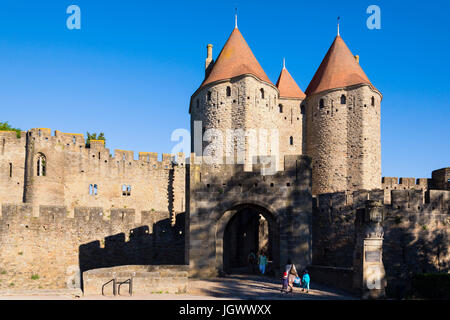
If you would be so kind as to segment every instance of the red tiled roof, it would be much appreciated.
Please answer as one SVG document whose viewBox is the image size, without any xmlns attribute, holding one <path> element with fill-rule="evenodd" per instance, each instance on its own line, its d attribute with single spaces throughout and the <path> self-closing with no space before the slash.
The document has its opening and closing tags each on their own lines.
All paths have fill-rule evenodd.
<svg viewBox="0 0 450 320">
<path fill-rule="evenodd" d="M 299 87 L 286 68 L 283 67 L 277 82 L 276 85 L 279 90 L 280 94 L 280 97 L 295 98 L 305 98 L 306 96 L 303 92 Z"/>
<path fill-rule="evenodd" d="M 331 46 L 305 92 L 307 96 L 330 89 L 346 87 L 357 84 L 368 84 L 373 86 L 370 81 L 341 37 L 337 36 Z"/>
<path fill-rule="evenodd" d="M 239 30 L 236 27 L 231 34 L 219 55 L 206 79 L 202 82 L 201 87 L 207 84 L 220 80 L 229 79 L 244 74 L 251 74 L 264 81 L 270 83 L 271 82 L 258 62 L 252 52 Z"/>
</svg>

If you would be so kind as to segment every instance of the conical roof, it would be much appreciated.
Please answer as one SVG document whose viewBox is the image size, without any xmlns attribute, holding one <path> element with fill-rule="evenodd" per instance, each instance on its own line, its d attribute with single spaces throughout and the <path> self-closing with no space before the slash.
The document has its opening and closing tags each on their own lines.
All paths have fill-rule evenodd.
<svg viewBox="0 0 450 320">
<path fill-rule="evenodd" d="M 271 82 L 253 54 L 247 43 L 238 29 L 239 28 L 235 28 L 228 39 L 213 66 L 212 69 L 201 85 L 201 87 L 205 85 L 216 81 L 233 78 L 234 77 L 245 74 L 251 74 L 263 81 L 270 83 Z"/>
<path fill-rule="evenodd" d="M 293 98 L 300 98 L 302 99 L 306 97 L 306 96 L 303 92 L 299 87 L 289 72 L 284 66 L 280 74 L 277 82 L 276 85 L 279 90 L 280 94 L 280 97 Z"/>
<path fill-rule="evenodd" d="M 326 90 L 345 87 L 358 84 L 369 84 L 374 88 L 370 81 L 343 40 L 339 35 L 335 39 L 305 92 L 309 96 Z"/>
</svg>

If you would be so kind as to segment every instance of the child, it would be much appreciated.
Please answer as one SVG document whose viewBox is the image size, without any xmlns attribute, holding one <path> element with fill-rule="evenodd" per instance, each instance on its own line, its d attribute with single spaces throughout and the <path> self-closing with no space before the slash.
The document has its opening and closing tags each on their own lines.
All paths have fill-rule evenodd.
<svg viewBox="0 0 450 320">
<path fill-rule="evenodd" d="M 266 274 L 265 273 L 266 265 L 268 264 L 267 259 L 264 252 L 261 252 L 261 254 L 259 258 L 259 268 L 262 275 Z"/>
<path fill-rule="evenodd" d="M 287 293 L 289 279 L 288 274 L 289 273 L 285 272 L 283 273 L 282 282 L 282 287 L 281 292 L 285 292 Z"/>
<path fill-rule="evenodd" d="M 307 270 L 306 269 L 303 273 L 302 279 L 301 284 L 302 282 L 302 293 L 305 289 L 307 290 L 306 293 L 310 293 L 309 292 L 310 277 Z"/>
</svg>

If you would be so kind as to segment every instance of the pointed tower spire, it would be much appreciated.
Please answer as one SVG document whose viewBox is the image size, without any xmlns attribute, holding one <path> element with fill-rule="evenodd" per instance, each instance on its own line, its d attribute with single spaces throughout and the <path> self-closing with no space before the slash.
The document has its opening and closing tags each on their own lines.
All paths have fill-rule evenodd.
<svg viewBox="0 0 450 320">
<path fill-rule="evenodd" d="M 370 85 L 375 89 L 357 61 L 341 37 L 337 35 L 331 46 L 319 67 L 305 92 L 308 96 L 331 89 L 338 88 L 342 88 L 353 85 L 360 84 L 366 84 Z"/>
<path fill-rule="evenodd" d="M 237 8 L 235 8 L 235 29 L 239 28 L 238 27 L 237 20 Z"/>
<path fill-rule="evenodd" d="M 230 79 L 245 74 L 251 74 L 263 81 L 272 84 L 272 83 L 269 79 L 253 54 L 251 50 L 238 28 L 234 28 L 230 36 L 221 51 L 209 73 L 200 87 L 213 82 L 226 79 Z"/>
<path fill-rule="evenodd" d="M 303 99 L 306 97 L 302 90 L 299 87 L 285 66 L 285 60 L 283 57 L 283 68 L 280 74 L 277 82 L 276 85 L 279 90 L 281 99 L 282 98 L 294 98 L 299 99 L 297 98 Z"/>
</svg>

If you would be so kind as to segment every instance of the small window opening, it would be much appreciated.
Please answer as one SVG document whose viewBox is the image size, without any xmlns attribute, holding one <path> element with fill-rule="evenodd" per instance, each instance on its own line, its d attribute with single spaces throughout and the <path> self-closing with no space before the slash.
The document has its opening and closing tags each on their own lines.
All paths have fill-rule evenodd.
<svg viewBox="0 0 450 320">
<path fill-rule="evenodd" d="M 12 167 L 13 167 L 11 162 L 10 164 L 9 162 L 9 175 L 10 179 L 12 176 Z"/>
<path fill-rule="evenodd" d="M 293 144 L 293 138 L 292 136 L 289 138 L 290 142 L 291 147 Z"/>
<path fill-rule="evenodd" d="M 261 95 L 261 99 L 264 99 L 265 97 L 264 93 L 264 89 L 262 87 L 260 90 Z"/>
<path fill-rule="evenodd" d="M 211 101 L 211 93 L 209 90 L 207 93 L 207 101 Z"/>
<path fill-rule="evenodd" d="M 39 154 L 37 160 L 37 176 L 46 176 L 46 159 L 45 155 L 41 154 Z"/>
<path fill-rule="evenodd" d="M 319 104 L 319 106 L 321 109 L 324 108 L 324 100 L 322 99 L 320 99 Z"/>
<path fill-rule="evenodd" d="M 346 104 L 346 97 L 347 96 L 343 95 L 341 97 L 341 104 Z"/>
<path fill-rule="evenodd" d="M 229 98 L 231 95 L 231 87 L 227 86 L 226 90 L 226 94 Z"/>
<path fill-rule="evenodd" d="M 279 113 L 283 113 L 283 105 L 281 104 L 279 104 Z"/>
<path fill-rule="evenodd" d="M 372 95 L 371 100 L 371 105 L 374 106 L 375 106 L 375 99 Z"/>
<path fill-rule="evenodd" d="M 126 184 L 122 185 L 122 195 L 125 196 L 130 196 L 131 194 L 131 185 L 124 185 Z"/>
</svg>

